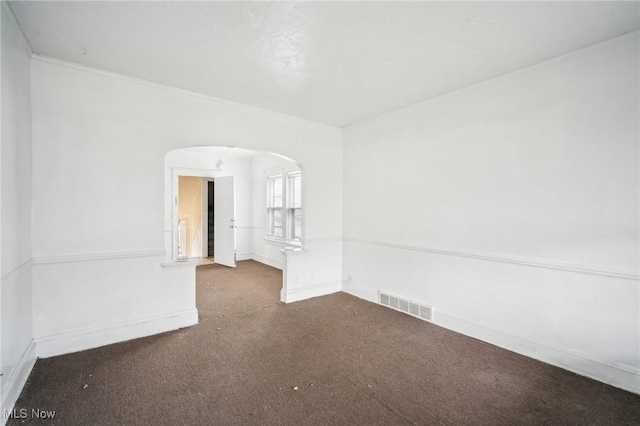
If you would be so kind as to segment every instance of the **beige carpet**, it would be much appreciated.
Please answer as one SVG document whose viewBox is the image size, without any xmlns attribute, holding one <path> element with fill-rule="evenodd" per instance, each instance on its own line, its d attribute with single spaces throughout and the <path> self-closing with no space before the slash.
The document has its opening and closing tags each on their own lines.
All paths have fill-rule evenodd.
<svg viewBox="0 0 640 426">
<path fill-rule="evenodd" d="M 252 261 L 240 262 L 236 270 L 213 265 L 198 267 L 197 300 L 201 322 L 198 326 L 164 334 L 38 361 L 16 408 L 57 410 L 55 421 L 31 419 L 9 421 L 9 425 L 33 424 L 80 425 L 381 425 L 411 424 L 426 425 L 638 425 L 640 420 L 640 397 L 424 322 L 401 313 L 340 293 L 287 305 L 279 303 L 281 272 Z"/>
</svg>

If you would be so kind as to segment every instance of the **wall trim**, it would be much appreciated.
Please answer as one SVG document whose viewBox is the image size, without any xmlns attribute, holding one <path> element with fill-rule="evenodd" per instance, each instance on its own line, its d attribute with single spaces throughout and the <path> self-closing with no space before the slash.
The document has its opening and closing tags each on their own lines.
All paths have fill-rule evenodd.
<svg viewBox="0 0 640 426">
<path fill-rule="evenodd" d="M 123 259 L 147 257 L 158 257 L 167 255 L 165 249 L 157 249 L 155 250 L 148 250 L 128 251 L 95 253 L 77 254 L 65 255 L 43 256 L 38 256 L 33 258 L 33 264 L 37 265 L 44 264 L 74 262 L 81 262 L 101 260 Z"/>
<path fill-rule="evenodd" d="M 633 271 L 620 271 L 594 268 L 584 265 L 559 262 L 543 259 L 506 256 L 491 253 L 471 252 L 416 246 L 410 246 L 377 241 L 351 238 L 345 238 L 344 241 L 360 244 L 379 246 L 396 249 L 424 252 L 449 256 L 462 257 L 497 262 L 515 264 L 519 265 L 565 271 L 584 274 L 617 278 L 629 280 L 640 280 L 640 274 Z"/>
<path fill-rule="evenodd" d="M 1 2 L 1 7 L 5 12 L 16 34 L 19 41 L 27 51 L 29 55 L 33 55 L 33 51 L 21 27 L 16 19 L 12 9 L 8 2 L 3 0 Z"/>
<path fill-rule="evenodd" d="M 168 313 L 109 324 L 61 332 L 35 338 L 37 357 L 44 358 L 66 354 L 149 336 L 198 324 L 198 313 L 197 309 L 188 310 Z"/>
<path fill-rule="evenodd" d="M 308 244 L 324 243 L 333 242 L 342 242 L 342 237 L 338 236 L 333 236 L 335 237 L 322 237 L 308 238 L 303 240 L 303 243 Z"/>
<path fill-rule="evenodd" d="M 640 369 L 615 363 L 604 359 L 600 359 L 557 346 L 538 342 L 462 319 L 433 307 L 433 316 L 432 323 L 447 329 L 469 336 L 505 349 L 543 362 L 611 385 L 640 395 Z M 378 304 L 377 290 L 352 284 L 348 282 L 343 282 L 343 291 L 359 298 Z"/>
<path fill-rule="evenodd" d="M 288 119 L 320 127 L 338 130 L 341 128 L 335 126 L 310 120 L 303 118 L 278 112 L 271 110 L 259 108 L 194 91 L 187 90 L 164 84 L 156 83 L 128 75 L 103 70 L 35 53 L 31 54 L 32 59 L 41 62 L 55 65 L 120 80 L 165 91 L 171 92 L 225 105 L 236 108 L 269 116 Z"/>
<path fill-rule="evenodd" d="M 313 125 L 343 131 L 343 129 L 359 125 L 380 117 L 391 116 L 407 109 L 416 107 L 441 98 L 466 90 L 487 84 L 540 67 L 583 54 L 598 48 L 619 43 L 640 35 L 640 30 L 635 30 L 625 34 L 572 51 L 498 76 L 444 93 L 410 105 L 347 125 L 340 127 L 330 125 L 274 111 L 251 106 L 198 92 L 178 88 L 173 86 L 152 82 L 123 74 L 103 70 L 43 55 L 33 53 L 28 44 L 32 59 L 47 63 L 121 80 L 145 86 L 207 100 L 271 116 L 286 118 Z"/>
<path fill-rule="evenodd" d="M 236 260 L 239 261 L 253 260 L 271 267 L 282 270 L 284 265 L 283 262 L 278 262 L 263 256 L 258 255 L 254 253 L 245 253 L 236 255 Z"/>
<path fill-rule="evenodd" d="M 343 285 L 342 290 L 344 292 L 359 298 L 373 303 L 378 304 L 378 291 L 367 287 L 355 285 L 351 282 L 347 281 L 343 281 L 342 284 Z"/>
<path fill-rule="evenodd" d="M 2 389 L 0 393 L 1 399 L 0 425 L 4 425 L 8 419 L 4 416 L 5 410 L 13 409 L 17 400 L 20 395 L 37 360 L 36 353 L 36 345 L 34 340 L 32 339 L 22 355 L 14 370 L 9 373 L 6 379 L 3 383 Z"/>
<path fill-rule="evenodd" d="M 283 248 L 288 247 L 299 247 L 302 245 L 298 244 L 290 243 L 286 241 L 280 240 L 264 235 L 261 238 L 264 243 L 272 246 L 283 247 Z M 301 243 L 304 244 L 304 241 Z"/>
<path fill-rule="evenodd" d="M 235 176 L 228 171 L 226 171 L 219 168 L 209 168 L 183 167 L 179 167 L 170 167 L 172 174 L 177 176 L 184 177 L 197 177 L 213 179 L 217 178 Z"/>
<path fill-rule="evenodd" d="M 277 269 L 282 270 L 284 269 L 284 262 L 280 261 L 275 261 L 266 257 L 252 253 L 249 258 L 249 259 L 254 260 L 258 262 Z"/>
<path fill-rule="evenodd" d="M 189 258 L 185 261 L 170 261 L 161 263 L 161 266 L 165 269 L 191 268 L 194 268 L 198 266 L 198 258 Z"/>
<path fill-rule="evenodd" d="M 541 343 L 484 326 L 458 318 L 453 315 L 433 309 L 433 323 L 444 328 L 469 336 L 505 349 L 543 362 L 611 385 L 640 395 L 640 370 L 629 366 L 617 364 L 607 360 L 587 356 L 568 349 Z"/>
<path fill-rule="evenodd" d="M 454 95 L 460 92 L 474 89 L 478 87 L 482 87 L 522 73 L 562 61 L 566 59 L 576 57 L 600 48 L 617 44 L 636 37 L 640 36 L 640 30 L 634 30 L 626 33 L 567 53 L 508 72 L 499 75 L 494 77 L 446 92 L 401 108 L 380 114 L 343 127 L 342 129 L 353 127 L 384 117 L 390 117 L 410 109 L 422 106 L 434 101 Z"/>
<path fill-rule="evenodd" d="M 241 261 L 252 260 L 253 253 L 244 253 L 242 254 L 236 254 L 236 261 Z"/>
<path fill-rule="evenodd" d="M 32 258 L 29 258 L 29 259 L 16 267 L 1 277 L 0 282 L 0 287 L 5 284 L 5 283 L 10 281 L 24 269 L 32 265 L 33 263 Z"/>
<path fill-rule="evenodd" d="M 335 281 L 325 282 L 292 289 L 287 289 L 286 294 L 284 291 L 284 287 L 281 291 L 281 300 L 285 303 L 290 303 L 315 297 L 322 296 L 342 291 L 342 283 L 339 279 Z"/>
</svg>

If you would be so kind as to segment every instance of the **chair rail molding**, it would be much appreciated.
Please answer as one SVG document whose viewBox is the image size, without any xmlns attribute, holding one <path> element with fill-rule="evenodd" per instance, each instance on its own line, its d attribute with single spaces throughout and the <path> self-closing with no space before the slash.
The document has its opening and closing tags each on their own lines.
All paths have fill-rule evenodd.
<svg viewBox="0 0 640 426">
<path fill-rule="evenodd" d="M 636 271 L 626 270 L 615 270 L 595 268 L 590 266 L 565 262 L 561 262 L 544 259 L 509 256 L 491 253 L 460 251 L 431 247 L 403 245 L 379 241 L 351 238 L 347 237 L 344 241 L 358 244 L 384 247 L 394 249 L 416 251 L 449 256 L 464 257 L 468 258 L 495 262 L 508 263 L 526 266 L 558 270 L 593 275 L 640 281 L 640 273 Z"/>
</svg>

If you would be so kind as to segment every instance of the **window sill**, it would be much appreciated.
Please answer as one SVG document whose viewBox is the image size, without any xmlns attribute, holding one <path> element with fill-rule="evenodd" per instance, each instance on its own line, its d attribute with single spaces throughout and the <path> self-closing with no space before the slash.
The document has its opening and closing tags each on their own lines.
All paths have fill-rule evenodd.
<svg viewBox="0 0 640 426">
<path fill-rule="evenodd" d="M 301 242 L 291 241 L 282 240 L 265 236 L 263 238 L 264 241 L 285 247 L 288 247 L 299 248 L 302 246 Z"/>
<path fill-rule="evenodd" d="M 285 256 L 291 256 L 302 255 L 308 253 L 308 250 L 298 247 L 286 247 L 280 250 Z"/>
<path fill-rule="evenodd" d="M 184 261 L 175 261 L 164 262 L 161 264 L 163 268 L 167 269 L 182 268 L 193 267 L 197 266 L 198 262 L 198 259 L 194 258 L 189 258 L 188 260 Z"/>
</svg>

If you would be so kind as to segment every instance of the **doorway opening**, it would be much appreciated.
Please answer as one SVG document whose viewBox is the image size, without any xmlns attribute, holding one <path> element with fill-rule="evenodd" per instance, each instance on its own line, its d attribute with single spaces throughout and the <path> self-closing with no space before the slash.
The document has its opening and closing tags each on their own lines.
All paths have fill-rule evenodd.
<svg viewBox="0 0 640 426">
<path fill-rule="evenodd" d="M 237 253 L 236 240 L 236 219 L 235 176 L 208 177 L 198 175 L 207 174 L 200 171 L 191 171 L 191 175 L 178 175 L 177 207 L 178 229 L 177 259 L 198 259 L 198 265 L 214 263 L 230 267 L 236 267 L 236 257 Z"/>
<path fill-rule="evenodd" d="M 282 251 L 300 249 L 304 246 L 304 176 L 300 165 L 287 158 L 274 154 L 229 147 L 191 147 L 171 151 L 165 157 L 165 244 L 167 248 L 167 263 L 175 263 L 186 260 L 189 265 L 212 262 L 220 266 L 236 267 L 238 262 L 252 260 L 283 271 L 287 257 Z M 287 274 L 282 273 L 282 287 L 279 297 L 284 300 Z"/>
<path fill-rule="evenodd" d="M 215 185 L 214 181 L 208 181 L 207 184 L 207 251 L 206 257 L 210 258 L 214 258 L 214 246 L 215 242 L 214 235 L 214 197 Z"/>
</svg>

